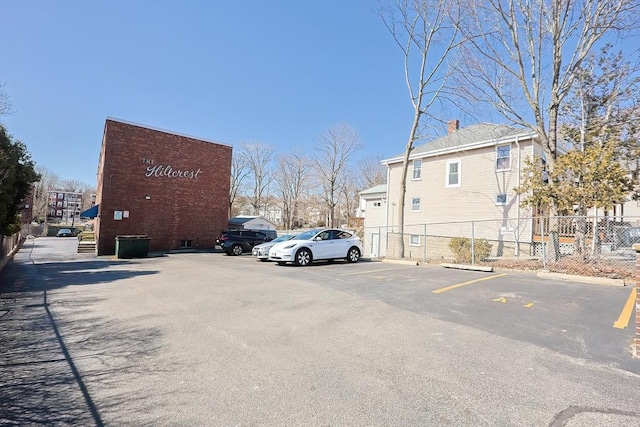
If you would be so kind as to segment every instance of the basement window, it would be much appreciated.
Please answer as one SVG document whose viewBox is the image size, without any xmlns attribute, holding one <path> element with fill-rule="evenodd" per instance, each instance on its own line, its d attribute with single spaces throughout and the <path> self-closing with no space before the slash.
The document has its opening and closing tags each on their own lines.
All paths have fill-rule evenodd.
<svg viewBox="0 0 640 427">
<path fill-rule="evenodd" d="M 181 240 L 181 248 L 191 248 L 192 246 L 192 240 Z"/>
</svg>

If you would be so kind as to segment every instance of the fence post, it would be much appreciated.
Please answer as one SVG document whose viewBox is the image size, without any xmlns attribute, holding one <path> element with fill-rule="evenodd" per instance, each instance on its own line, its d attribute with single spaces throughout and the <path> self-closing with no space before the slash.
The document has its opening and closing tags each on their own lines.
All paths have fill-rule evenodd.
<svg viewBox="0 0 640 427">
<path fill-rule="evenodd" d="M 640 359 L 640 244 L 634 244 L 633 248 L 636 253 L 636 302 L 635 300 L 636 308 L 635 326 L 636 332 L 635 337 L 633 341 L 632 350 L 633 356 Z"/>
<path fill-rule="evenodd" d="M 423 234 L 424 236 L 423 255 L 423 263 L 426 263 L 427 257 L 427 235 L 426 231 L 427 227 L 425 223 L 424 225 L 424 230 Z"/>
<path fill-rule="evenodd" d="M 472 257 L 471 264 L 475 266 L 475 223 L 473 220 L 471 223 L 472 228 L 471 233 L 471 251 Z"/>
<path fill-rule="evenodd" d="M 544 224 L 545 222 L 543 217 L 539 217 L 540 222 L 541 236 L 541 247 L 543 262 L 543 269 L 547 270 L 546 269 L 547 267 L 546 264 L 546 252 L 545 243 L 544 228 Z"/>
</svg>

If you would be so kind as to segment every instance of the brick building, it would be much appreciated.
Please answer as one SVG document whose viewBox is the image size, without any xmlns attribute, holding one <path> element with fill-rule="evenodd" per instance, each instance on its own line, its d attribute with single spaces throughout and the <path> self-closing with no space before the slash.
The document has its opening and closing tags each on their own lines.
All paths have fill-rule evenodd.
<svg viewBox="0 0 640 427">
<path fill-rule="evenodd" d="M 62 190 L 53 190 L 47 192 L 47 210 L 46 214 L 48 223 L 54 223 L 71 224 L 75 218 L 78 218 L 83 206 L 83 193 L 79 192 L 74 192 Z"/>
<path fill-rule="evenodd" d="M 95 224 L 98 255 L 115 254 L 115 240 L 117 235 L 149 235 L 149 251 L 162 251 L 185 248 L 213 249 L 218 233 L 227 226 L 232 147 L 218 143 L 168 132 L 107 117 L 105 125 L 99 164 L 96 204 L 99 209 Z"/>
</svg>

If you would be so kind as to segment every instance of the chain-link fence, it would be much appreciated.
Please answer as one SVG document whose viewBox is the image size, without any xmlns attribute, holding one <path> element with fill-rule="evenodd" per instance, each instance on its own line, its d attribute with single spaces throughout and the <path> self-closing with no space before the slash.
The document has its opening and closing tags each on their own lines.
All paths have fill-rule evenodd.
<svg viewBox="0 0 640 427">
<path fill-rule="evenodd" d="M 435 263 L 447 262 L 488 265 L 534 270 L 541 269 L 558 272 L 616 278 L 633 278 L 635 273 L 635 253 L 630 247 L 635 243 L 640 243 L 640 217 L 565 216 L 561 217 L 538 217 L 528 218 L 421 224 L 413 225 L 365 228 L 363 234 L 364 255 L 372 258 L 409 259 Z"/>
</svg>

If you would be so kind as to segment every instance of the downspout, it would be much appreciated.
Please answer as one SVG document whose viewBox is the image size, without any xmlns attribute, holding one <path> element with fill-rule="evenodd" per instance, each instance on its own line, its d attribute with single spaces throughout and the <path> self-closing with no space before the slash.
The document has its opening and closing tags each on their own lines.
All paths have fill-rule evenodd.
<svg viewBox="0 0 640 427">
<path fill-rule="evenodd" d="M 386 164 L 387 168 L 386 193 L 386 204 L 385 227 L 385 258 L 388 247 L 389 223 L 389 208 L 391 205 L 389 188 L 390 190 L 390 167 L 389 163 Z"/>
<path fill-rule="evenodd" d="M 514 235 L 515 241 L 515 248 L 514 255 L 519 258 L 519 239 L 520 227 L 519 229 L 520 221 L 520 195 L 521 194 L 517 193 L 516 202 L 517 202 L 516 211 L 516 226 Z M 521 182 L 521 153 L 520 149 L 519 136 L 516 136 L 515 143 L 517 147 L 518 156 L 517 177 L 517 187 L 520 188 Z"/>
</svg>

